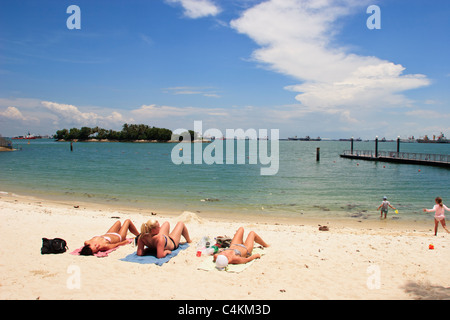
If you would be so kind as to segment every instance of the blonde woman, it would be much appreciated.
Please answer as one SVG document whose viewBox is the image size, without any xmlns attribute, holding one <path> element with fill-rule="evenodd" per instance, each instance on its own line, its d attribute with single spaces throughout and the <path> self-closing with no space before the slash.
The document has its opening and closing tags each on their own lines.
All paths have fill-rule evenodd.
<svg viewBox="0 0 450 320">
<path fill-rule="evenodd" d="M 191 242 L 187 228 L 183 222 L 178 222 L 173 230 L 169 233 L 170 229 L 170 225 L 168 222 L 164 222 L 161 226 L 157 220 L 150 220 L 141 225 L 141 233 L 137 242 L 137 256 L 144 256 L 149 251 L 156 252 L 156 258 L 162 258 L 171 253 L 172 251 L 177 249 L 180 243 L 181 236 L 183 236 L 188 244 Z"/>
</svg>

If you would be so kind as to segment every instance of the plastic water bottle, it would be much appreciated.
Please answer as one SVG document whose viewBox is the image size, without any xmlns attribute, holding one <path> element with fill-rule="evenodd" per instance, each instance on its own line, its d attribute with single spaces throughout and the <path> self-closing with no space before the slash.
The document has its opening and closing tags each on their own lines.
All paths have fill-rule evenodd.
<svg viewBox="0 0 450 320">
<path fill-rule="evenodd" d="M 208 236 L 204 236 L 197 244 L 197 251 L 196 256 L 199 257 L 203 254 L 201 253 L 207 254 L 206 251 L 210 244 L 210 240 Z"/>
</svg>

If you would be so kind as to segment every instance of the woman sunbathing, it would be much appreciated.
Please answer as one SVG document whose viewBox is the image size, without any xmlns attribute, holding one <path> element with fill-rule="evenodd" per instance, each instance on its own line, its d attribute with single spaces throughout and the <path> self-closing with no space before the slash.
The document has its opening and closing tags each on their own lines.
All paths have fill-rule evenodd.
<svg viewBox="0 0 450 320">
<path fill-rule="evenodd" d="M 231 242 L 230 247 L 217 254 L 214 255 L 213 259 L 216 263 L 216 269 L 222 270 L 228 266 L 228 264 L 244 264 L 255 259 L 260 258 L 260 254 L 251 255 L 255 241 L 256 242 L 264 247 L 269 247 L 269 245 L 263 241 L 261 237 L 259 236 L 253 231 L 249 233 L 245 242 L 243 240 L 244 229 L 240 227 L 235 234 Z"/>
<path fill-rule="evenodd" d="M 141 233 L 137 242 L 137 255 L 142 256 L 148 253 L 146 251 L 156 251 L 156 258 L 162 258 L 178 248 L 182 236 L 185 238 L 187 243 L 191 242 L 187 228 L 183 222 L 178 222 L 170 234 L 170 224 L 166 221 L 160 226 L 158 220 L 150 220 L 141 226 Z"/>
<path fill-rule="evenodd" d="M 80 255 L 92 255 L 100 251 L 106 251 L 128 243 L 128 239 L 127 241 L 126 238 L 128 231 L 129 231 L 138 237 L 139 233 L 137 229 L 131 221 L 127 218 L 122 225 L 120 221 L 115 222 L 111 228 L 103 235 L 95 236 L 91 239 L 84 242 L 84 246 L 80 252 Z"/>
</svg>

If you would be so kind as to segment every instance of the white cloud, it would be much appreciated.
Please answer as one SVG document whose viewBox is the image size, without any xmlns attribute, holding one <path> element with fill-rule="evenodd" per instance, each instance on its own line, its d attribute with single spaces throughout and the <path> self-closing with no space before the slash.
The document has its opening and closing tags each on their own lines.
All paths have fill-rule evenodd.
<svg viewBox="0 0 450 320">
<path fill-rule="evenodd" d="M 432 99 L 428 99 L 424 101 L 424 104 L 427 105 L 433 105 L 440 104 L 440 102 L 436 100 Z"/>
<path fill-rule="evenodd" d="M 342 18 L 358 10 L 364 13 L 369 1 L 343 0 L 322 0 L 318 1 L 306 0 L 268 0 L 247 10 L 237 19 L 231 22 L 231 26 L 239 32 L 247 35 L 261 47 L 251 54 L 254 60 L 279 73 L 291 76 L 303 83 L 286 87 L 286 89 L 297 93 L 296 98 L 305 110 L 333 113 L 339 111 L 344 113 L 342 118 L 354 122 L 358 120 L 349 114 L 361 108 L 371 109 L 385 107 L 410 105 L 411 101 L 402 94 L 404 91 L 429 85 L 430 83 L 426 76 L 419 74 L 402 74 L 406 70 L 402 65 L 370 56 L 361 56 L 347 52 L 345 46 L 336 44 L 337 22 Z"/>
<path fill-rule="evenodd" d="M 203 96 L 208 97 L 216 98 L 220 98 L 221 96 L 217 94 L 213 93 L 203 93 Z"/>
<path fill-rule="evenodd" d="M 86 126 L 91 125 L 95 125 L 100 117 L 98 114 L 92 112 L 84 113 L 79 110 L 76 106 L 66 104 L 62 104 L 48 101 L 42 101 L 42 105 L 44 106 L 57 116 L 59 122 L 65 122 L 72 123 L 78 125 L 84 125 Z"/>
<path fill-rule="evenodd" d="M 193 124 L 193 120 L 200 120 L 208 118 L 208 116 L 219 117 L 222 119 L 233 120 L 234 116 L 238 110 L 230 111 L 223 108 L 211 108 L 189 107 L 160 106 L 154 104 L 150 105 L 143 105 L 137 109 L 132 110 L 130 113 L 134 116 L 142 120 L 146 120 L 150 121 L 154 119 L 170 119 L 179 123 L 181 121 Z"/>
<path fill-rule="evenodd" d="M 270 106 L 264 107 L 248 105 L 218 108 L 184 107 L 150 104 L 126 110 L 118 110 L 96 106 L 84 107 L 34 99 L 0 99 L 0 133 L 4 136 L 24 135 L 28 131 L 35 134 L 53 134 L 59 129 L 85 126 L 92 127 L 97 126 L 107 129 L 120 130 L 124 123 L 140 123 L 174 130 L 178 128 L 193 129 L 194 120 L 203 120 L 203 131 L 212 128 L 217 128 L 223 132 L 227 129 L 279 129 L 282 137 L 297 135 L 306 135 L 327 137 L 339 134 L 339 138 L 345 133 L 349 137 L 353 135 L 365 138 L 370 138 L 376 135 L 396 138 L 399 134 L 406 137 L 411 135 L 420 136 L 438 133 L 442 131 L 447 134 L 448 129 L 438 124 L 437 120 L 447 121 L 449 115 L 426 109 L 410 108 L 405 111 L 393 110 L 386 111 L 358 109 L 347 110 L 343 108 L 327 108 L 319 109 L 309 108 L 299 103 L 290 105 Z M 380 133 L 380 129 L 385 123 L 385 133 Z M 377 119 L 377 114 L 382 119 Z M 402 122 L 402 126 L 397 125 Z"/>
<path fill-rule="evenodd" d="M 73 105 L 59 103 L 47 101 L 42 101 L 41 104 L 51 112 L 51 114 L 55 116 L 54 124 L 66 126 L 66 125 L 85 126 L 116 126 L 124 123 L 130 120 L 125 118 L 121 113 L 111 110 L 103 110 L 103 113 L 112 113 L 108 115 L 105 115 L 93 112 L 83 112 L 77 107 Z"/>
<path fill-rule="evenodd" d="M 443 119 L 450 118 L 450 114 L 446 113 L 439 112 L 432 110 L 427 110 L 417 109 L 419 110 L 414 110 L 404 113 L 408 116 L 416 117 L 420 119 Z"/>
<path fill-rule="evenodd" d="M 216 98 L 220 98 L 221 96 L 215 92 L 214 88 L 208 87 L 199 87 L 183 86 L 179 86 L 177 87 L 173 87 L 165 88 L 163 92 L 168 93 L 175 95 L 201 95 L 207 97 Z"/>
<path fill-rule="evenodd" d="M 184 9 L 184 15 L 190 18 L 194 19 L 209 16 L 215 16 L 221 12 L 220 8 L 216 5 L 215 5 L 213 1 L 209 0 L 166 0 L 167 3 L 180 4 Z"/>
<path fill-rule="evenodd" d="M 139 108 L 131 111 L 132 114 L 135 115 L 141 119 L 145 118 L 150 119 L 158 118 L 175 117 L 180 117 L 200 111 L 198 109 L 190 107 L 184 108 L 175 107 L 169 106 L 158 106 L 153 104 L 151 105 L 143 105 Z"/>
<path fill-rule="evenodd" d="M 144 43 L 148 45 L 153 45 L 153 40 L 148 35 L 141 33 L 139 35 L 140 38 L 143 42 Z"/>
<path fill-rule="evenodd" d="M 126 119 L 121 113 L 114 111 L 112 111 L 111 115 L 105 117 L 105 118 L 108 122 L 118 124 L 122 124 L 131 121 L 133 121 L 133 119 Z"/>
<path fill-rule="evenodd" d="M 295 98 L 309 108 L 317 109 L 341 107 L 358 108 L 364 108 L 369 109 L 393 106 L 407 106 L 411 104 L 411 101 L 399 93 L 403 91 L 427 85 L 429 82 L 424 75 L 402 75 L 404 68 L 401 66 L 386 62 L 376 65 L 364 66 L 357 69 L 349 76 L 339 81 L 331 82 L 314 82 L 308 81 L 300 85 L 290 86 L 286 88 L 296 92 L 302 92 Z"/>
<path fill-rule="evenodd" d="M 15 107 L 13 107 L 9 106 L 5 111 L 0 111 L 0 119 L 3 117 L 7 119 L 14 120 L 20 120 L 25 121 L 27 120 L 20 111 L 20 110 Z"/>
</svg>

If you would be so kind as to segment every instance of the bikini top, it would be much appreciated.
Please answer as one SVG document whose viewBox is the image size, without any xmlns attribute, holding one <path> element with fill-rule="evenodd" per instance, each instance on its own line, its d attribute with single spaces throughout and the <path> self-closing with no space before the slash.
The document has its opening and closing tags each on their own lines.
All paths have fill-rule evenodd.
<svg viewBox="0 0 450 320">
<path fill-rule="evenodd" d="M 224 249 L 224 251 L 229 250 L 233 250 L 235 254 L 235 255 L 240 256 L 242 256 L 241 251 L 238 250 L 238 249 L 226 248 L 228 249 Z M 242 247 L 247 250 L 247 255 L 249 254 L 248 250 L 246 246 L 242 244 L 231 244 L 233 245 Z"/>
</svg>

